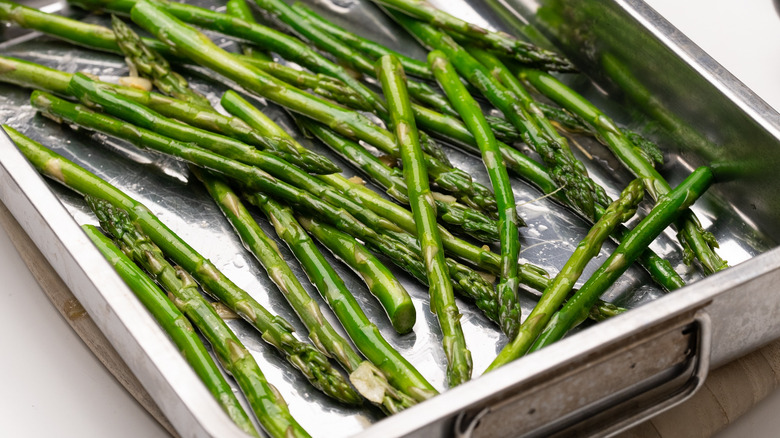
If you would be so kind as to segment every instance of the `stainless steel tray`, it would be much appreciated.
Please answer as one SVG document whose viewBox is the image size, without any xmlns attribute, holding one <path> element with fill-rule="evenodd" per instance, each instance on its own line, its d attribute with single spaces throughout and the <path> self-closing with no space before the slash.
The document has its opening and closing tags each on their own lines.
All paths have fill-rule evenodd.
<svg viewBox="0 0 780 438">
<path fill-rule="evenodd" d="M 696 210 L 724 247 L 720 252 L 736 267 L 701 281 L 695 270 L 685 267 L 670 233 L 653 244 L 692 285 L 665 297 L 640 269 L 632 269 L 605 297 L 630 307 L 642 307 L 597 326 L 386 420 L 374 409 L 348 409 L 332 404 L 286 368 L 282 361 L 262 345 L 251 329 L 239 320 L 230 323 L 290 404 L 293 414 L 316 436 L 497 436 L 610 433 L 684 399 L 694 391 L 709 369 L 780 336 L 780 324 L 772 322 L 780 301 L 771 290 L 780 260 L 776 247 L 778 187 L 766 165 L 777 160 L 780 117 L 640 1 L 570 1 L 545 3 L 533 24 L 562 47 L 599 86 L 578 78 L 571 84 L 606 108 L 619 122 L 653 136 L 667 153 L 667 163 L 661 171 L 675 184 L 695 164 L 716 163 L 730 178 L 697 203 Z M 78 196 L 44 182 L 3 135 L 0 139 L 0 196 L 183 436 L 240 436 L 148 315 L 76 226 L 93 220 Z M 34 114 L 27 102 L 30 92 L 0 84 L 0 119 L 92 170 L 148 205 L 160 218 L 266 306 L 294 321 L 293 314 L 255 261 L 246 253 L 198 183 L 189 183 L 186 168 L 175 161 L 139 151 L 101 136 L 61 127 Z M 560 206 L 538 198 L 538 192 L 515 179 L 514 187 L 527 223 L 521 257 L 556 272 L 588 227 Z M 438 388 L 444 390 L 444 365 L 434 318 L 427 309 L 426 291 L 399 274 L 416 301 L 419 318 L 414 335 L 397 336 L 355 276 L 333 261 L 382 333 Z M 120 57 L 90 52 L 34 35 L 20 36 L 8 32 L 0 51 L 70 71 L 85 70 L 108 78 L 126 73 Z M 316 8 L 346 26 L 416 56 L 422 54 L 407 37 L 363 1 L 316 1 Z M 438 1 L 438 5 L 465 18 L 495 27 L 517 25 L 517 17 L 534 17 L 538 4 L 506 1 L 495 10 L 478 1 Z M 475 378 L 487 366 L 506 339 L 468 303 L 462 303 L 464 330 L 475 359 Z M 593 158 L 586 161 L 593 175 L 613 193 L 630 178 L 600 145 L 585 138 L 576 139 Z M 186 72 L 215 101 L 224 87 L 196 69 Z M 477 159 L 452 151 L 453 161 L 486 183 L 486 175 Z M 268 104 L 268 113 L 282 124 L 290 123 L 280 108 Z M 568 28 L 552 27 L 554 14 L 565 14 Z M 613 74 L 616 60 L 633 80 Z M 640 83 L 655 98 L 647 102 L 637 90 Z M 534 300 L 524 298 L 526 315 Z M 633 97 L 636 101 L 622 106 L 617 103 Z M 48 12 L 61 8 L 56 4 L 47 6 Z M 228 48 L 233 42 L 219 39 Z"/>
</svg>

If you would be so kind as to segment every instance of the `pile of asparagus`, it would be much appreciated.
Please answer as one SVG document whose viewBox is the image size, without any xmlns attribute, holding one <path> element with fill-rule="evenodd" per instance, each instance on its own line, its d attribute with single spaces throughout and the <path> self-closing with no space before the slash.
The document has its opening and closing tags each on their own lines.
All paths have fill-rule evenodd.
<svg viewBox="0 0 780 438">
<path fill-rule="evenodd" d="M 503 33 L 489 31 L 437 10 L 421 0 L 371 0 L 430 51 L 424 63 L 336 26 L 299 2 L 291 6 L 280 0 L 255 0 L 257 11 L 286 32 L 262 25 L 246 0 L 229 0 L 225 13 L 163 0 L 70 0 L 86 10 L 112 12 L 111 28 L 81 22 L 0 0 L 0 20 L 30 28 L 78 45 L 123 56 L 134 78 L 130 87 L 103 82 L 90 75 L 60 71 L 19 59 L 0 56 L 0 81 L 32 89 L 31 106 L 52 120 L 90 130 L 183 160 L 208 191 L 247 248 L 263 266 L 308 331 L 309 344 L 295 337 L 290 323 L 268 311 L 156 218 L 150 210 L 98 177 L 5 124 L 4 129 L 33 165 L 43 174 L 84 195 L 103 229 L 83 228 L 160 323 L 232 419 L 249 434 L 258 433 L 189 324 L 194 325 L 210 343 L 224 369 L 235 378 L 264 430 L 273 436 L 307 436 L 247 350 L 202 295 L 200 289 L 250 323 L 272 347 L 317 388 L 345 405 L 369 402 L 392 414 L 438 394 L 436 390 L 380 333 L 315 244 L 315 240 L 355 271 L 381 304 L 398 334 L 412 332 L 417 317 L 409 294 L 377 255 L 385 258 L 429 288 L 429 306 L 438 318 L 450 387 L 471 379 L 472 357 L 463 335 L 455 294 L 474 302 L 510 339 L 488 371 L 556 341 L 587 318 L 602 320 L 625 310 L 598 299 L 636 260 L 668 292 L 685 285 L 671 265 L 647 246 L 672 223 L 688 260 L 696 259 L 706 274 L 728 267 L 713 250 L 718 245 L 688 208 L 714 180 L 710 168 L 699 168 L 673 189 L 653 167 L 664 159 L 655 145 L 635 133 L 626 131 L 557 78 L 575 71 L 567 59 Z M 553 280 L 538 266 L 518 263 L 522 222 L 517 212 L 510 174 L 524 179 L 594 225 Z M 588 133 L 604 143 L 636 177 L 613 202 L 569 149 L 568 132 Z M 344 178 L 332 160 L 306 148 L 239 93 L 250 92 L 288 110 L 306 134 L 314 136 L 388 196 L 382 196 L 358 180 Z M 356 349 L 333 328 L 280 254 L 275 242 L 250 215 L 246 201 L 265 215 L 338 319 Z M 223 93 L 220 112 L 174 69 L 188 63 L 211 70 L 240 88 Z M 457 146 L 480 156 L 489 176 L 490 189 L 450 163 L 445 146 Z M 609 237 L 619 246 L 577 292 L 573 286 Z M 225 52 L 194 26 L 239 39 L 242 53 Z M 518 296 L 520 284 L 543 293 L 535 309 L 523 319 Z M 632 230 L 620 225 L 633 217 L 646 191 L 652 197 L 653 208 Z M 142 38 L 126 23 L 128 18 L 155 38 Z M 536 151 L 539 162 L 523 153 L 522 143 Z M 484 116 L 488 105 L 500 111 L 503 117 Z M 501 252 L 493 253 L 486 244 L 497 242 Z"/>
</svg>

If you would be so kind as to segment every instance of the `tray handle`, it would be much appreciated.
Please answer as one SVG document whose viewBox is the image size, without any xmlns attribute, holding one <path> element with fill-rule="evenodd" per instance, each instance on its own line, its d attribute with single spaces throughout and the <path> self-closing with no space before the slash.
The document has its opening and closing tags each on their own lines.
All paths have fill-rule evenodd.
<svg viewBox="0 0 780 438">
<path fill-rule="evenodd" d="M 659 322 L 617 342 L 604 345 L 581 360 L 560 364 L 522 387 L 513 389 L 511 394 L 501 395 L 482 406 L 462 412 L 456 419 L 454 435 L 458 438 L 564 436 L 611 436 L 681 403 L 695 393 L 703 383 L 708 373 L 711 342 L 711 325 L 709 315 L 701 309 Z"/>
</svg>

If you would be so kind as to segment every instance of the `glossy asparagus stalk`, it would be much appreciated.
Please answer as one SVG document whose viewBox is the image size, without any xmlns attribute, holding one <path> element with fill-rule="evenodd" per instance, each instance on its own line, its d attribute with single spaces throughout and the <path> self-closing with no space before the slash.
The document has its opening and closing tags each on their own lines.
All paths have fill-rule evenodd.
<svg viewBox="0 0 780 438">
<path fill-rule="evenodd" d="M 216 355 L 225 368 L 235 379 L 264 429 L 270 435 L 277 438 L 304 437 L 310 436 L 297 422 L 290 413 L 286 403 L 280 394 L 267 380 L 253 357 L 208 301 L 199 293 L 197 283 L 183 270 L 170 264 L 160 249 L 145 235 L 138 231 L 126 212 L 113 206 L 107 201 L 87 196 L 86 200 L 98 218 L 102 228 L 112 235 L 116 243 L 154 278 L 165 289 L 173 302 L 199 330 L 211 345 Z"/>
<path fill-rule="evenodd" d="M 436 395 L 436 391 L 425 378 L 384 339 L 374 324 L 369 321 L 353 296 L 349 292 L 341 279 L 319 251 L 313 241 L 296 220 L 291 209 L 261 194 L 254 194 L 253 197 L 274 226 L 278 234 L 296 256 L 310 280 L 330 306 L 355 345 L 370 361 L 386 375 L 390 383 L 408 396 L 418 401 L 422 401 Z"/>
<path fill-rule="evenodd" d="M 518 230 L 518 217 L 515 205 L 516 203 L 507 171 L 497 142 L 483 115 L 480 106 L 469 94 L 452 65 L 441 51 L 431 51 L 428 56 L 429 65 L 440 85 L 464 121 L 469 130 L 473 134 L 482 153 L 482 160 L 488 172 L 494 191 L 498 207 L 501 256 L 499 282 L 497 288 L 499 303 L 499 321 L 503 331 L 511 338 L 515 337 L 520 322 L 521 310 L 518 299 L 518 290 L 519 282 L 517 268 L 520 246 Z"/>
<path fill-rule="evenodd" d="M 260 436 L 227 382 L 190 323 L 182 313 L 166 296 L 154 282 L 107 237 L 92 225 L 82 225 L 83 230 L 168 335 L 193 369 L 225 411 L 242 430 L 253 436 Z"/>
<path fill-rule="evenodd" d="M 599 219 L 586 236 L 579 244 L 569 259 L 543 293 L 542 297 L 520 327 L 519 331 L 512 341 L 504 347 L 488 368 L 487 371 L 494 369 L 512 361 L 523 355 L 532 345 L 552 316 L 560 307 L 581 275 L 586 266 L 599 252 L 603 243 L 609 236 L 618 224 L 625 222 L 635 214 L 637 206 L 645 194 L 641 180 L 633 180 L 623 191 L 619 199 L 612 203 L 607 209 L 604 215 Z"/>
<path fill-rule="evenodd" d="M 533 352 L 560 339 L 571 329 L 587 318 L 590 309 L 595 302 L 640 255 L 648 245 L 704 193 L 714 180 L 711 168 L 701 166 L 688 176 L 683 182 L 670 192 L 661 196 L 653 209 L 637 226 L 626 235 L 618 247 L 573 297 L 559 310 L 551 318 L 529 351 Z"/>
<path fill-rule="evenodd" d="M 448 360 L 447 376 L 449 386 L 456 386 L 470 379 L 472 367 L 471 354 L 467 348 L 459 320 L 460 314 L 455 301 L 450 276 L 446 265 L 444 252 L 436 221 L 435 203 L 430 189 L 422 151 L 406 87 L 403 69 L 398 60 L 391 55 L 385 55 L 376 63 L 377 74 L 388 102 L 388 106 L 403 161 L 405 179 L 408 185 L 410 204 L 417 228 L 417 235 L 421 246 L 428 279 L 431 308 L 437 316 L 442 332 L 444 350 Z"/>
</svg>

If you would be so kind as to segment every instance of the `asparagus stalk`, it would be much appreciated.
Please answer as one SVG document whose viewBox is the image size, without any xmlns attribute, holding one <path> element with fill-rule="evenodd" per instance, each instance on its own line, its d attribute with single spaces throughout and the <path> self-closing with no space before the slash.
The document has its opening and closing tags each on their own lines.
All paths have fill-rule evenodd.
<svg viewBox="0 0 780 438">
<path fill-rule="evenodd" d="M 536 124 L 528 110 L 521 104 L 517 102 L 517 97 L 492 76 L 489 70 L 446 34 L 437 30 L 432 26 L 409 18 L 399 13 L 391 13 L 392 17 L 427 47 L 440 50 L 449 58 L 460 74 L 479 90 L 491 103 L 497 107 L 522 134 L 526 142 L 538 152 L 547 166 L 557 185 L 563 189 L 568 199 L 576 204 L 587 217 L 594 218 L 595 205 L 601 205 L 600 201 L 604 201 L 603 191 L 588 177 L 586 169 L 574 156 L 566 143 L 553 138 Z"/>
<path fill-rule="evenodd" d="M 396 243 L 389 242 L 358 222 L 342 221 L 327 219 L 340 231 L 364 240 L 369 247 L 389 257 L 397 265 L 411 274 L 422 283 L 427 285 L 427 278 L 422 261 L 419 257 L 420 251 L 419 243 L 407 241 L 409 248 L 413 248 L 416 254 L 409 255 L 398 249 Z M 360 184 L 354 183 L 339 175 L 319 175 L 319 179 L 336 188 L 344 194 L 377 214 L 397 223 L 407 232 L 416 234 L 416 228 L 412 214 L 407 210 L 385 199 Z M 491 285 L 478 273 L 448 257 L 446 261 L 454 284 L 455 291 L 476 301 L 478 307 L 492 319 L 496 309 L 495 294 Z M 268 136 L 290 137 L 272 121 L 257 111 L 250 105 L 244 104 L 230 92 L 223 96 L 223 105 L 234 110 L 256 129 Z M 495 255 L 484 249 L 455 238 L 443 227 L 439 226 L 442 237 L 456 249 L 465 248 L 464 254 L 471 256 L 473 261 L 481 260 L 481 254 Z M 496 267 L 498 258 L 496 255 Z"/>
<path fill-rule="evenodd" d="M 523 355 L 531 346 L 554 313 L 558 310 L 591 259 L 598 254 L 605 239 L 607 239 L 617 225 L 628 220 L 635 214 L 637 206 L 644 196 L 644 190 L 641 180 L 633 180 L 623 191 L 619 199 L 612 203 L 604 214 L 579 244 L 571 256 L 554 279 L 545 290 L 540 300 L 520 327 L 519 331 L 512 341 L 503 348 L 487 369 L 489 371 L 512 361 Z"/>
<path fill-rule="evenodd" d="M 389 382 L 404 393 L 418 401 L 423 401 L 438 393 L 424 377 L 383 338 L 374 324 L 369 321 L 355 299 L 347 289 L 342 280 L 324 258 L 304 229 L 297 223 L 290 208 L 282 205 L 264 195 L 254 193 L 253 197 L 274 226 L 278 235 L 282 238 L 298 259 L 307 275 L 334 312 L 352 341 L 363 354 L 388 377 Z"/>
<path fill-rule="evenodd" d="M 190 5 L 174 2 L 156 1 L 157 7 L 185 22 L 249 41 L 269 51 L 275 52 L 284 58 L 299 63 L 313 72 L 326 74 L 339 79 L 355 90 L 367 102 L 375 109 L 380 109 L 384 106 L 374 93 L 352 76 L 348 70 L 328 60 L 300 40 L 257 23 L 250 22 L 228 15 Z M 89 10 L 104 9 L 114 13 L 129 14 L 134 7 L 142 1 L 136 0 L 76 0 L 72 3 Z"/>
<path fill-rule="evenodd" d="M 240 119 L 223 115 L 210 108 L 202 107 L 155 93 L 147 92 L 133 88 L 99 82 L 96 86 L 107 89 L 163 115 L 213 132 L 217 132 L 263 149 L 267 152 L 295 162 L 308 171 L 314 173 L 329 173 L 340 170 L 329 159 L 306 149 L 294 142 L 266 138 L 255 131 Z M 73 75 L 33 63 L 12 58 L 0 56 L 0 81 L 7 82 L 30 88 L 41 89 L 63 95 L 70 95 L 68 87 Z"/>
<path fill-rule="evenodd" d="M 407 185 L 400 170 L 396 168 L 391 168 L 360 145 L 339 135 L 318 123 L 302 118 L 298 122 L 329 147 L 360 170 L 368 178 L 383 188 L 389 196 L 403 204 L 409 205 Z M 434 192 L 433 193 L 439 219 L 446 224 L 458 227 L 463 232 L 480 241 L 491 242 L 499 239 L 497 223 L 481 212 L 457 202 L 455 198 Z"/>
<path fill-rule="evenodd" d="M 336 25 L 321 16 L 304 4 L 296 1 L 291 7 L 299 16 L 305 17 L 309 20 L 308 24 L 315 26 L 355 49 L 374 59 L 377 59 L 384 55 L 391 54 L 395 56 L 402 64 L 406 73 L 418 77 L 425 79 L 433 79 L 433 75 L 426 63 L 406 56 L 390 49 L 369 39 L 363 38 Z"/>
<path fill-rule="evenodd" d="M 264 160 L 285 163 L 287 167 L 292 167 L 275 154 L 260 151 L 247 144 L 229 137 L 191 126 L 173 119 L 167 118 L 140 104 L 119 95 L 112 87 L 104 85 L 91 79 L 84 74 L 78 73 L 72 76 L 67 92 L 78 98 L 87 105 L 99 105 L 108 113 L 142 127 L 184 142 L 191 142 L 208 149 L 233 158 L 242 157 L 254 164 Z M 285 153 L 284 157 L 306 169 L 316 168 L 320 169 L 324 165 L 333 165 L 330 161 L 317 154 L 306 154 L 306 156 L 291 156 Z M 267 144 L 285 144 L 288 150 L 298 150 L 295 145 L 282 141 L 264 139 Z M 302 170 L 298 173 L 306 174 Z"/>
<path fill-rule="evenodd" d="M 116 243 L 153 277 L 170 295 L 173 302 L 193 323 L 209 342 L 218 358 L 225 368 L 236 380 L 264 429 L 273 437 L 282 438 L 310 436 L 295 420 L 290 413 L 286 403 L 279 393 L 267 380 L 253 357 L 214 309 L 199 293 L 197 284 L 185 271 L 168 263 L 161 250 L 145 235 L 138 231 L 126 212 L 116 208 L 106 201 L 87 196 L 86 200 L 98 218 L 102 228 L 108 231 L 113 237 Z"/>
<path fill-rule="evenodd" d="M 187 56 L 199 64 L 206 66 L 240 83 L 246 88 L 294 111 L 315 119 L 335 129 L 346 136 L 359 138 L 388 153 L 397 155 L 397 148 L 393 136 L 387 131 L 371 123 L 365 116 L 332 104 L 281 82 L 260 71 L 235 60 L 226 52 L 215 45 L 202 34 L 173 17 L 151 2 L 145 0 L 136 3 L 132 11 L 133 19 L 144 28 L 175 47 L 177 51 Z M 469 175 L 462 171 L 454 169 L 427 155 L 426 163 L 432 178 L 443 189 L 459 194 L 470 195 L 474 193 L 474 184 Z"/>
<path fill-rule="evenodd" d="M 164 57 L 144 44 L 140 37 L 127 25 L 116 16 L 112 15 L 112 28 L 115 35 L 117 44 L 125 56 L 125 60 L 132 72 L 151 80 L 158 89 L 164 94 L 197 105 L 211 107 L 210 102 L 204 96 L 190 88 L 186 80 L 179 74 L 171 70 L 170 65 Z"/>
<path fill-rule="evenodd" d="M 387 97 L 389 110 L 401 153 L 404 169 L 404 175 L 408 185 L 410 201 L 429 281 L 430 304 L 438 319 L 442 330 L 444 350 L 448 360 L 448 382 L 450 386 L 456 386 L 470 379 L 472 366 L 471 355 L 467 348 L 459 320 L 460 316 L 455 300 L 436 221 L 435 204 L 430 190 L 415 123 L 404 80 L 403 68 L 395 57 L 386 54 L 376 63 L 377 73 L 384 93 Z"/>
<path fill-rule="evenodd" d="M 309 233 L 360 276 L 366 284 L 370 292 L 379 300 L 394 328 L 400 334 L 410 333 L 416 320 L 416 314 L 410 297 L 405 289 L 385 266 L 357 240 L 350 236 L 315 218 L 298 216 L 297 220 Z"/>
<path fill-rule="evenodd" d="M 322 386 L 327 382 L 316 382 L 316 377 L 324 373 L 317 368 L 326 360 L 320 352 L 310 345 L 295 338 L 292 334 L 292 326 L 281 317 L 272 314 L 226 277 L 208 260 L 196 251 L 169 229 L 143 205 L 101 179 L 70 161 L 22 135 L 9 126 L 3 125 L 5 130 L 20 150 L 40 173 L 61 183 L 79 193 L 102 199 L 127 212 L 134 224 L 154 242 L 167 256 L 197 279 L 205 291 L 215 296 L 232 310 L 256 328 L 262 335 L 262 339 L 278 350 L 286 360 L 308 378 L 313 375 L 312 384 Z"/>
<path fill-rule="evenodd" d="M 254 0 L 261 8 L 288 26 L 296 33 L 342 61 L 348 63 L 360 72 L 374 76 L 372 62 L 361 53 L 353 49 L 338 38 L 323 30 L 316 25 L 316 21 L 307 15 L 299 14 L 281 0 Z M 416 99 L 424 104 L 437 108 L 446 113 L 455 114 L 445 98 L 423 83 L 410 81 L 409 86 L 410 93 Z M 380 114 L 386 112 L 384 106 L 376 108 Z"/>
<path fill-rule="evenodd" d="M 497 289 L 500 307 L 499 320 L 503 331 L 511 338 L 515 337 L 520 322 L 521 310 L 518 299 L 517 290 L 519 285 L 517 269 L 517 263 L 520 247 L 518 231 L 518 220 L 514 196 L 509 178 L 498 144 L 483 115 L 480 106 L 469 94 L 452 65 L 441 51 L 431 51 L 428 56 L 429 65 L 440 85 L 476 139 L 482 153 L 482 158 L 492 183 L 498 207 L 499 218 L 501 255 L 500 268 L 500 277 Z"/>
<path fill-rule="evenodd" d="M 210 194 L 239 235 L 244 244 L 265 268 L 269 276 L 280 289 L 304 322 L 314 335 L 313 339 L 316 344 L 336 358 L 350 373 L 351 380 L 366 398 L 375 403 L 391 414 L 413 405 L 416 401 L 400 393 L 391 386 L 379 370 L 375 370 L 366 377 L 362 377 L 359 371 L 369 367 L 340 335 L 336 333 L 320 311 L 318 305 L 310 297 L 279 252 L 275 242 L 267 236 L 254 220 L 236 195 L 227 184 L 207 172 L 193 169 L 196 176 L 203 182 Z M 357 397 L 347 383 L 328 378 L 329 389 L 337 389 L 343 393 L 343 397 Z M 340 377 L 339 373 L 332 369 L 333 377 Z M 370 384 L 373 391 L 367 390 L 366 384 Z M 322 372 L 324 378 L 329 377 Z M 374 391 L 382 392 L 377 395 Z"/>
<path fill-rule="evenodd" d="M 211 357 L 190 323 L 177 307 L 173 304 L 151 279 L 132 262 L 115 244 L 92 225 L 82 225 L 83 230 L 168 335 L 193 369 L 224 410 L 241 429 L 252 436 L 260 436 L 216 364 Z"/>
<path fill-rule="evenodd" d="M 470 42 L 487 48 L 503 56 L 512 58 L 524 64 L 546 70 L 567 72 L 574 71 L 574 67 L 568 60 L 553 52 L 545 50 L 526 42 L 521 41 L 506 33 L 490 31 L 473 24 L 466 22 L 435 8 L 423 0 L 372 0 L 376 3 L 388 7 L 434 26 L 443 28 L 465 38 Z"/>
<path fill-rule="evenodd" d="M 476 48 L 470 48 L 469 53 L 491 71 L 494 77 L 510 91 L 520 102 L 525 108 L 530 118 L 541 130 L 545 134 L 553 141 L 563 146 L 563 149 L 568 149 L 568 143 L 565 137 L 561 136 L 548 119 L 544 116 L 544 112 L 539 108 L 528 92 L 519 81 L 504 64 L 503 62 L 494 55 L 486 51 Z M 602 206 L 606 206 L 609 202 L 606 194 L 603 189 L 590 179 L 583 180 L 590 186 L 589 190 L 594 196 L 595 203 Z M 581 165 L 580 161 L 575 161 L 574 165 Z M 584 168 L 580 171 L 585 172 Z"/>
<path fill-rule="evenodd" d="M 538 71 L 521 69 L 520 76 L 531 83 L 539 91 L 560 105 L 586 120 L 599 134 L 622 163 L 636 176 L 643 179 L 646 189 L 653 199 L 657 201 L 672 190 L 670 186 L 647 159 L 639 152 L 609 117 L 581 96 L 550 75 Z M 677 223 L 678 239 L 683 246 L 687 254 L 693 254 L 701 263 L 707 275 L 727 268 L 728 264 L 718 256 L 714 249 L 719 247 L 714 237 L 704 230 L 693 212 L 689 211 L 683 214 Z"/>
<path fill-rule="evenodd" d="M 341 81 L 333 77 L 321 74 L 313 74 L 306 71 L 297 70 L 272 61 L 271 57 L 249 44 L 243 44 L 242 49 L 244 56 L 243 61 L 256 67 L 287 83 L 303 89 L 311 89 L 314 93 L 343 104 L 351 108 L 369 111 L 373 109 L 356 91 Z M 226 13 L 249 23 L 257 23 L 246 0 L 229 0 L 226 5 Z"/>
<path fill-rule="evenodd" d="M 425 276 L 416 241 L 407 234 L 393 231 L 392 236 L 388 235 L 389 230 L 385 229 L 386 233 L 379 233 L 363 224 L 342 208 L 335 207 L 309 192 L 280 181 L 258 168 L 222 156 L 190 144 L 174 140 L 156 133 L 101 114 L 95 113 L 85 107 L 67 102 L 45 93 L 35 91 L 30 99 L 34 107 L 56 119 L 66 120 L 75 124 L 126 140 L 139 147 L 151 149 L 177 157 L 197 166 L 212 170 L 222 175 L 239 181 L 248 189 L 263 192 L 283 200 L 289 204 L 310 214 L 324 216 L 335 225 L 372 245 L 374 249 L 392 258 L 395 263 L 418 278 Z M 393 228 L 394 224 L 380 218 L 375 221 L 384 227 Z M 355 208 L 362 216 L 371 217 L 372 211 Z M 335 196 L 334 191 L 327 191 Z"/>
<path fill-rule="evenodd" d="M 630 232 L 626 236 L 618 247 L 573 297 L 559 310 L 553 315 L 529 351 L 535 351 L 560 339 L 571 329 L 587 318 L 589 310 L 593 304 L 636 259 L 655 238 L 701 196 L 713 181 L 713 173 L 709 167 L 700 167 L 693 172 L 676 188 L 662 196 L 648 215 Z"/>
<path fill-rule="evenodd" d="M 309 89 L 313 92 L 325 98 L 342 104 L 353 109 L 367 111 L 373 110 L 361 96 L 350 87 L 340 80 L 323 74 L 315 74 L 307 71 L 295 69 L 269 60 L 262 59 L 255 55 L 234 55 L 240 60 L 261 70 L 286 83 L 302 89 Z"/>
</svg>

